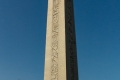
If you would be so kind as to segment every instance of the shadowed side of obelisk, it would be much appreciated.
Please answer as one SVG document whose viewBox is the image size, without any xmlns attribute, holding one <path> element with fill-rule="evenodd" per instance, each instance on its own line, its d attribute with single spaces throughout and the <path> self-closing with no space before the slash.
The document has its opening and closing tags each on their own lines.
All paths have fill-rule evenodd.
<svg viewBox="0 0 120 80">
<path fill-rule="evenodd" d="M 75 27 L 74 18 L 73 2 L 73 0 L 65 0 L 65 20 L 66 34 L 66 61 L 67 65 L 66 63 L 67 75 L 67 80 L 78 80 L 78 71 L 77 58 L 76 43 Z"/>
</svg>

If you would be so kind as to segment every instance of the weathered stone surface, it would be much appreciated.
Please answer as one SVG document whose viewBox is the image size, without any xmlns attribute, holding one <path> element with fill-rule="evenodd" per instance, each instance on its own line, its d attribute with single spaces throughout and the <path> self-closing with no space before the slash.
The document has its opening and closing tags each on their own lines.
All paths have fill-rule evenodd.
<svg viewBox="0 0 120 80">
<path fill-rule="evenodd" d="M 46 46 L 45 63 L 44 80 L 78 80 L 77 60 L 76 48 L 75 31 L 74 23 L 73 4 L 72 0 L 48 0 L 48 10 L 47 25 L 46 42 Z"/>
</svg>

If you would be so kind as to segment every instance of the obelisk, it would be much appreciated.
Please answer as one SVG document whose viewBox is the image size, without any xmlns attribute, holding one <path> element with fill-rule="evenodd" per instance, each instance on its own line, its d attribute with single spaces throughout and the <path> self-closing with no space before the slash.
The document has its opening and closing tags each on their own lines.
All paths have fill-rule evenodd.
<svg viewBox="0 0 120 80">
<path fill-rule="evenodd" d="M 75 31 L 74 20 L 73 0 L 48 0 L 48 7 L 47 24 L 46 42 L 46 50 L 45 59 L 44 76 L 44 80 L 78 80 L 78 71 L 77 60 L 76 43 Z"/>
</svg>

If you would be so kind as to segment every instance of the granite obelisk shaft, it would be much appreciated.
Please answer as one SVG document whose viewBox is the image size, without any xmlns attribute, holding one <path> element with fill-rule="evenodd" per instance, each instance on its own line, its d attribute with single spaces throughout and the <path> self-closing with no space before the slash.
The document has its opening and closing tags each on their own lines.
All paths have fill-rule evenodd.
<svg viewBox="0 0 120 80">
<path fill-rule="evenodd" d="M 71 0 L 48 0 L 48 7 L 47 24 L 46 42 L 46 46 L 45 63 L 44 80 L 78 80 L 78 74 L 77 59 L 76 44 L 75 29 L 74 22 L 74 18 L 73 1 Z"/>
</svg>

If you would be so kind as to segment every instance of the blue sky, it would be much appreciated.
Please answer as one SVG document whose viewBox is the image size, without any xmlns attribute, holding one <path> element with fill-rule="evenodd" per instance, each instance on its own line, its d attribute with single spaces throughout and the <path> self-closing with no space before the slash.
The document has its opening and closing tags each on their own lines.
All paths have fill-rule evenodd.
<svg viewBox="0 0 120 80">
<path fill-rule="evenodd" d="M 47 0 L 0 0 L 0 80 L 19 80 L 17 79 L 24 80 L 43 80 L 44 65 L 45 45 L 46 24 L 47 14 Z M 74 0 L 75 20 L 76 27 L 77 45 L 78 58 L 79 78 L 81 80 L 120 80 L 120 0 Z"/>
</svg>

